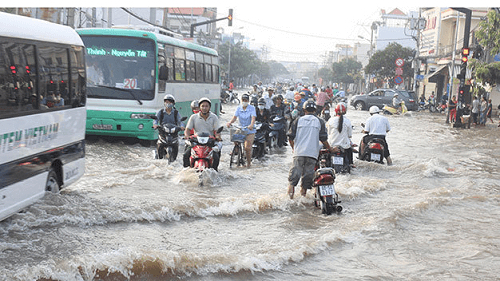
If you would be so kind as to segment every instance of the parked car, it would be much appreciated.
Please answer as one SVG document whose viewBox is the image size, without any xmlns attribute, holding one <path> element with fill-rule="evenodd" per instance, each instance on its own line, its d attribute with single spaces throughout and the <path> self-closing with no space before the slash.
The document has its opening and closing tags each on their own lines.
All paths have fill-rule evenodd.
<svg viewBox="0 0 500 281">
<path fill-rule="evenodd" d="M 417 100 L 409 94 L 406 90 L 384 89 L 377 89 L 365 95 L 356 95 L 351 98 L 350 103 L 355 109 L 360 110 L 368 110 L 371 106 L 376 105 L 381 109 L 385 104 L 392 106 L 392 100 L 395 93 L 398 93 L 400 98 L 403 99 L 408 110 L 417 110 L 418 106 Z"/>
</svg>

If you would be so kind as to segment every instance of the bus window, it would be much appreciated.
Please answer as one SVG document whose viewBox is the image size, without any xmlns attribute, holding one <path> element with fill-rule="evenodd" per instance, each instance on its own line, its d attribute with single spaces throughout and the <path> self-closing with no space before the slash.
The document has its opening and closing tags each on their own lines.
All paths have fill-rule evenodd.
<svg viewBox="0 0 500 281">
<path fill-rule="evenodd" d="M 203 54 L 199 53 L 197 53 L 195 54 L 196 62 L 196 81 L 198 82 L 202 82 L 204 81 L 204 77 L 203 58 Z"/>
<path fill-rule="evenodd" d="M 211 65 L 207 64 L 205 64 L 205 81 L 208 82 L 212 81 L 212 69 Z"/>
<path fill-rule="evenodd" d="M 185 81 L 186 76 L 185 75 L 185 60 L 181 59 L 175 59 L 175 80 L 178 81 Z"/>
<path fill-rule="evenodd" d="M 186 61 L 186 79 L 188 82 L 192 82 L 196 81 L 196 75 L 195 62 L 193 61 Z"/>
<path fill-rule="evenodd" d="M 166 53 L 163 45 L 159 44 L 158 45 L 158 55 L 159 53 L 158 60 L 158 66 L 157 68 L 159 72 L 161 66 L 166 66 Z M 166 81 L 159 79 L 158 80 L 158 91 L 161 92 L 165 92 L 166 90 Z M 168 76 L 168 71 L 167 74 Z"/>
<path fill-rule="evenodd" d="M 219 82 L 219 67 L 215 65 L 212 65 L 213 71 L 213 78 L 212 82 L 217 83 Z"/>
<path fill-rule="evenodd" d="M 165 47 L 166 63 L 168 76 L 167 81 L 174 81 L 174 47 L 166 45 Z"/>
<path fill-rule="evenodd" d="M 0 68 L 7 71 L 0 71 L 0 116 L 13 113 L 19 111 L 33 110 L 38 108 L 37 98 L 34 89 L 34 84 L 36 80 L 32 72 L 34 67 L 34 49 L 33 45 L 17 43 L 4 43 L 0 45 Z"/>
<path fill-rule="evenodd" d="M 84 48 L 80 46 L 77 46 L 70 49 L 71 75 L 71 84 L 67 90 L 71 90 L 68 102 L 68 106 L 70 104 L 74 107 L 84 106 L 86 101 L 86 96 L 82 93 L 85 93 L 86 81 L 85 71 L 84 54 Z"/>
<path fill-rule="evenodd" d="M 40 92 L 43 97 L 41 103 L 41 108 L 44 109 L 65 106 L 65 99 L 69 100 L 66 90 L 66 96 L 61 96 L 61 91 L 64 90 L 63 84 L 67 83 L 68 79 L 68 71 L 69 67 L 68 60 L 68 53 L 66 48 L 53 46 L 48 47 L 42 46 L 38 48 L 40 57 L 39 63 L 40 75 Z"/>
</svg>

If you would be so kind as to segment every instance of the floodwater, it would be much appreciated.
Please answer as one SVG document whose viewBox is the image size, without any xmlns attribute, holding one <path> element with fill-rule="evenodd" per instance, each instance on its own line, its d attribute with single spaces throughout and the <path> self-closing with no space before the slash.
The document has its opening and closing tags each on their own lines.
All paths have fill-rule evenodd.
<svg viewBox="0 0 500 281">
<path fill-rule="evenodd" d="M 200 186 L 198 175 L 190 170 L 183 170 L 180 159 L 169 166 L 166 161 L 152 159 L 152 149 L 135 144 L 113 143 L 100 140 L 87 143 L 86 174 L 75 184 L 62 190 L 61 194 L 49 194 L 36 204 L 0 223 L 0 280 L 333 280 L 498 280 L 500 273 L 500 175 L 498 170 L 500 157 L 500 129 L 495 125 L 467 130 L 450 128 L 444 121 L 444 115 L 412 112 L 409 116 L 388 116 L 392 129 L 387 138 L 394 164 L 390 166 L 358 161 L 351 175 L 337 175 L 336 188 L 341 198 L 344 212 L 325 217 L 313 204 L 312 194 L 290 200 L 286 194 L 288 171 L 292 160 L 290 147 L 274 152 L 264 162 L 254 162 L 252 168 L 229 169 L 229 154 L 231 147 L 228 130 L 223 131 L 224 144 L 219 172 L 206 173 Z M 355 126 L 353 140 L 357 144 L 362 137 L 360 124 L 369 117 L 368 112 L 349 108 L 347 116 Z M 235 106 L 224 107 L 227 113 L 221 116 L 221 125 L 229 121 Z"/>
</svg>

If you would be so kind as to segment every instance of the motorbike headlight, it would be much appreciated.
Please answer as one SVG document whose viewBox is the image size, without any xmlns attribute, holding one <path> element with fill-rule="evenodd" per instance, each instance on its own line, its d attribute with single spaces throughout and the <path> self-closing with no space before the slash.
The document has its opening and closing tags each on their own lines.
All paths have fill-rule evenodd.
<svg viewBox="0 0 500 281">
<path fill-rule="evenodd" d="M 208 143 L 209 139 L 209 137 L 199 137 L 198 135 L 197 139 L 200 144 L 204 144 Z"/>
</svg>

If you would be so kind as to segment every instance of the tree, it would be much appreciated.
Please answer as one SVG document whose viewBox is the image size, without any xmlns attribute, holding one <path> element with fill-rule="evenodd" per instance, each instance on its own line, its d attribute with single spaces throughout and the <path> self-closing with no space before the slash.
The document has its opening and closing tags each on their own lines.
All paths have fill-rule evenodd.
<svg viewBox="0 0 500 281">
<path fill-rule="evenodd" d="M 374 74 L 378 78 L 385 80 L 391 81 L 393 84 L 393 79 L 396 75 L 395 71 L 396 67 L 395 63 L 396 59 L 401 58 L 405 61 L 403 68 L 403 78 L 407 79 L 413 76 L 413 73 L 410 62 L 414 59 L 414 52 L 411 48 L 405 47 L 395 42 L 392 42 L 383 50 L 375 52 L 371 58 L 368 64 L 365 68 L 365 73 L 370 74 Z"/>
<path fill-rule="evenodd" d="M 480 45 L 484 48 L 486 55 L 478 58 L 477 54 L 472 55 L 474 58 L 470 60 L 469 68 L 472 70 L 472 76 L 475 81 L 481 84 L 474 83 L 474 92 L 479 95 L 480 94 L 485 93 L 483 86 L 488 86 L 493 87 L 500 84 L 500 62 L 495 62 L 489 63 L 490 59 L 490 54 L 498 54 L 500 51 L 500 15 L 494 10 L 490 10 L 486 16 L 486 20 L 482 21 L 478 24 L 478 28 L 476 32 L 476 37 Z M 481 51 L 478 47 L 476 50 L 480 52 Z"/>
<path fill-rule="evenodd" d="M 222 71 L 227 73 L 229 70 L 228 66 L 229 64 L 229 48 L 231 48 L 230 59 L 231 60 L 230 73 L 231 77 L 227 77 L 230 79 L 237 78 L 244 78 L 252 74 L 257 73 L 262 69 L 262 65 L 261 61 L 257 58 L 256 54 L 243 46 L 242 42 L 231 44 L 228 42 L 219 46 L 219 55 L 220 63 Z"/>
<path fill-rule="evenodd" d="M 359 73 L 362 68 L 362 64 L 359 62 L 351 58 L 348 58 L 341 61 L 342 62 L 337 62 L 332 64 L 332 80 L 344 84 L 344 89 L 346 89 L 347 84 L 354 83 L 356 77 L 359 77 Z"/>
</svg>

